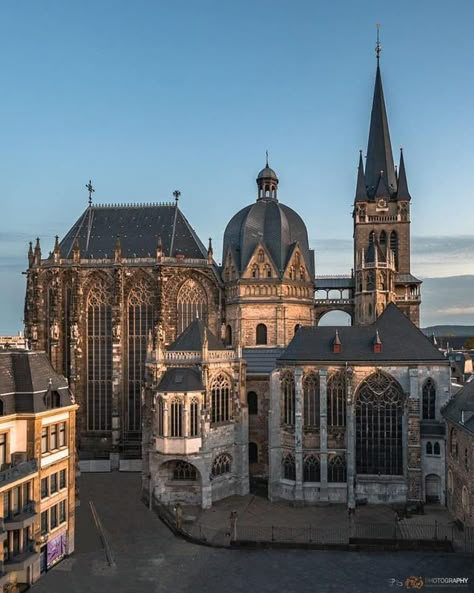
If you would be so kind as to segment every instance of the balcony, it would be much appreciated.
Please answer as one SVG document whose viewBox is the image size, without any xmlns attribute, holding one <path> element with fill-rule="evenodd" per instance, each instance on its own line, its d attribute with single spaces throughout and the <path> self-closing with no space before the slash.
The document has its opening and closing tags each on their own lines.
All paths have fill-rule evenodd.
<svg viewBox="0 0 474 593">
<path fill-rule="evenodd" d="M 29 542 L 25 548 L 25 550 L 14 555 L 10 552 L 8 559 L 4 563 L 4 569 L 5 573 L 24 570 L 28 567 L 32 566 L 35 562 L 39 561 L 39 553 L 35 549 L 34 542 Z"/>
<path fill-rule="evenodd" d="M 30 460 L 21 462 L 12 466 L 8 468 L 3 469 L 0 473 L 0 488 L 8 484 L 12 483 L 16 481 L 24 478 L 31 474 L 36 473 L 38 469 L 37 459 L 32 459 Z"/>
<path fill-rule="evenodd" d="M 36 505 L 34 501 L 30 501 L 21 508 L 17 514 L 10 513 L 7 517 L 4 518 L 5 527 L 7 531 L 22 529 L 27 527 L 33 524 L 37 515 L 36 509 Z"/>
</svg>

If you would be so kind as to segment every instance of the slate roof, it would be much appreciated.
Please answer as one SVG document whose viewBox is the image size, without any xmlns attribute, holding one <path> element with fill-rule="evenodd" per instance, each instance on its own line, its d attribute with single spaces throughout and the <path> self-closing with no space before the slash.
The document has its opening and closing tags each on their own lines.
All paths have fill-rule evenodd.
<svg viewBox="0 0 474 593">
<path fill-rule="evenodd" d="M 331 326 L 301 327 L 295 335 L 285 351 L 278 359 L 281 364 L 288 362 L 310 362 L 322 361 L 335 362 L 354 361 L 387 362 L 391 361 L 409 363 L 426 361 L 449 364 L 446 358 L 431 342 L 392 302 L 374 324 L 362 326 L 337 327 L 341 348 L 341 353 L 334 353 L 333 350 L 336 328 Z M 381 353 L 374 353 L 374 340 L 378 331 L 382 344 Z"/>
<path fill-rule="evenodd" d="M 464 429 L 474 434 L 474 380 L 465 383 L 462 387 L 448 403 L 442 411 L 442 414 L 445 419 L 453 422 Z M 464 411 L 464 422 L 462 422 L 463 416 Z"/>
<path fill-rule="evenodd" d="M 32 413 L 38 413 L 46 410 L 45 395 L 48 391 L 57 392 L 60 398 L 60 407 L 71 405 L 71 396 L 66 379 L 54 370 L 45 352 L 20 350 L 0 351 L 0 396 L 4 406 L 4 414 L 9 414 L 17 412 Z"/>
<path fill-rule="evenodd" d="M 213 351 L 218 350 L 226 350 L 226 348 L 220 339 L 218 339 L 204 323 L 201 319 L 195 319 L 176 340 L 175 342 L 168 347 L 168 350 L 173 351 L 198 351 L 202 350 L 204 335 L 206 332 L 208 343 L 208 349 Z"/>
<path fill-rule="evenodd" d="M 314 275 L 314 253 L 309 248 L 308 236 L 306 226 L 303 220 L 294 210 L 272 198 L 263 198 L 239 211 L 230 221 L 225 229 L 223 245 L 223 262 L 230 248 L 240 272 L 246 268 L 257 246 L 261 243 L 265 245 L 277 267 L 278 271 L 282 274 L 286 265 L 290 249 L 298 243 L 306 263 L 312 275 Z"/>
<path fill-rule="evenodd" d="M 68 258 L 72 257 L 74 243 L 77 237 L 82 258 L 112 258 L 117 237 L 120 237 L 122 257 L 155 257 L 159 237 L 161 237 L 164 256 L 175 256 L 179 249 L 187 258 L 207 259 L 207 250 L 181 211 L 171 204 L 131 204 L 129 205 L 94 205 L 87 208 L 60 243 L 60 257 Z M 173 253 L 170 253 L 173 233 L 174 228 Z M 176 226 L 174 223 L 176 214 Z"/>
<path fill-rule="evenodd" d="M 276 367 L 276 359 L 284 352 L 284 348 L 243 348 L 243 357 L 247 363 L 247 374 L 263 375 L 270 374 Z"/>
<path fill-rule="evenodd" d="M 396 276 L 396 282 L 401 283 L 407 283 L 422 284 L 422 281 L 418 279 L 413 275 L 410 273 L 397 273 Z"/>
<path fill-rule="evenodd" d="M 160 392 L 177 392 L 198 391 L 202 391 L 205 389 L 203 384 L 201 371 L 194 367 L 179 367 L 166 370 L 161 379 L 157 391 Z"/>
</svg>

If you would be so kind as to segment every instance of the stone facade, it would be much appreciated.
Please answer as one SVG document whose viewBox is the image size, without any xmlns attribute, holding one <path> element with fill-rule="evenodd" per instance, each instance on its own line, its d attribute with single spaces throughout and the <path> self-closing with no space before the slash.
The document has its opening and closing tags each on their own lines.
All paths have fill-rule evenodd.
<svg viewBox="0 0 474 593">
<path fill-rule="evenodd" d="M 474 474 L 473 470 L 474 456 L 474 436 L 471 431 L 465 430 L 457 424 L 449 421 L 447 423 L 448 436 L 447 473 L 447 500 L 448 508 L 455 519 L 467 526 L 474 527 Z"/>
</svg>

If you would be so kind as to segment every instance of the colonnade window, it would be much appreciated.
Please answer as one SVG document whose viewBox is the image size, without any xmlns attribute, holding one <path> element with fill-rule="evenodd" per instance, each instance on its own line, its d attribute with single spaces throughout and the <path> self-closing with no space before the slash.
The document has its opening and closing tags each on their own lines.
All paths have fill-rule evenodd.
<svg viewBox="0 0 474 593">
<path fill-rule="evenodd" d="M 303 478 L 304 482 L 320 482 L 320 461 L 319 457 L 313 454 L 311 454 L 306 456 L 304 460 L 303 471 Z"/>
<path fill-rule="evenodd" d="M 112 406 L 112 301 L 110 287 L 103 281 L 99 281 L 90 290 L 87 299 L 87 396 L 87 430 L 92 431 L 111 430 Z"/>
<path fill-rule="evenodd" d="M 312 373 L 305 376 L 303 380 L 304 410 L 303 418 L 304 420 L 304 427 L 311 428 L 319 430 L 320 420 L 320 401 L 319 376 L 313 373 Z"/>
<path fill-rule="evenodd" d="M 435 442 L 433 443 L 429 440 L 426 444 L 426 454 L 429 455 L 440 456 L 441 452 L 440 446 L 439 442 Z"/>
<path fill-rule="evenodd" d="M 295 420 L 295 385 L 293 375 L 290 373 L 286 373 L 282 380 L 283 406 L 283 424 L 290 426 L 294 426 Z"/>
<path fill-rule="evenodd" d="M 344 372 L 338 371 L 328 377 L 327 386 L 327 424 L 329 428 L 340 427 L 345 427 L 346 421 L 346 399 L 345 395 L 346 391 L 346 381 Z"/>
<path fill-rule="evenodd" d="M 177 303 L 177 335 L 181 334 L 196 318 L 200 318 L 207 325 L 208 308 L 207 310 L 207 298 L 204 290 L 200 283 L 193 279 L 188 279 L 183 284 L 178 292 Z"/>
<path fill-rule="evenodd" d="M 190 428 L 189 437 L 195 437 L 199 436 L 200 415 L 199 412 L 199 402 L 198 398 L 192 398 L 190 405 Z"/>
<path fill-rule="evenodd" d="M 220 374 L 211 382 L 211 423 L 218 423 L 232 420 L 232 389 L 230 380 L 225 374 Z"/>
<path fill-rule="evenodd" d="M 377 371 L 363 381 L 356 395 L 356 467 L 359 474 L 403 475 L 403 456 L 402 425 L 404 396 L 401 387 L 390 375 Z"/>
<path fill-rule="evenodd" d="M 344 454 L 339 454 L 330 456 L 328 460 L 328 482 L 346 482 L 347 480 L 346 462 Z"/>
<path fill-rule="evenodd" d="M 231 472 L 232 462 L 230 455 L 226 454 L 222 454 L 217 456 L 214 461 L 212 466 L 211 473 L 212 477 L 217 477 L 221 475 L 226 474 Z"/>
<path fill-rule="evenodd" d="M 187 436 L 191 437 L 197 437 L 200 433 L 200 403 L 198 397 L 193 397 L 186 405 L 183 398 L 175 397 L 169 401 L 166 415 L 165 410 L 165 400 L 161 396 L 157 398 L 155 411 L 157 420 L 157 435 L 161 437 L 165 437 L 165 423 L 168 427 L 168 431 L 166 436 L 176 438 Z M 185 419 L 185 409 L 188 409 L 188 429 L 186 434 Z"/>
<path fill-rule="evenodd" d="M 422 390 L 422 419 L 433 420 L 436 418 L 435 412 L 436 402 L 436 389 L 433 380 L 430 378 L 425 381 Z"/>
<path fill-rule="evenodd" d="M 296 474 L 295 459 L 293 454 L 289 453 L 283 457 L 282 462 L 282 470 L 283 478 L 289 480 L 296 481 Z"/>
<path fill-rule="evenodd" d="M 173 470 L 173 480 L 182 481 L 197 481 L 197 469 L 191 464 L 187 462 L 183 461 L 176 461 Z"/>
<path fill-rule="evenodd" d="M 148 335 L 153 326 L 153 307 L 152 303 L 153 297 L 151 288 L 143 279 L 135 283 L 128 296 L 128 346 L 127 369 L 128 396 L 125 413 L 125 430 L 130 433 L 139 433 L 141 429 L 141 390 L 145 373 L 145 365 Z"/>
</svg>

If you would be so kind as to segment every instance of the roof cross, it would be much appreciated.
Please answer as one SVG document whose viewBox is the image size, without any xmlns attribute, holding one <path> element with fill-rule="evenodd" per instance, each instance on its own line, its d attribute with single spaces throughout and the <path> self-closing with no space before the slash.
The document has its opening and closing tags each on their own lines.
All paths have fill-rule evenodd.
<svg viewBox="0 0 474 593">
<path fill-rule="evenodd" d="M 380 41 L 379 35 L 381 24 L 379 23 L 376 24 L 377 30 L 377 36 L 376 49 L 375 47 L 377 61 L 379 61 L 382 48 Z"/>
<path fill-rule="evenodd" d="M 89 183 L 85 185 L 85 186 L 89 193 L 89 196 L 88 201 L 90 207 L 92 204 L 92 193 L 96 192 L 92 185 L 91 180 L 89 180 Z"/>
</svg>

